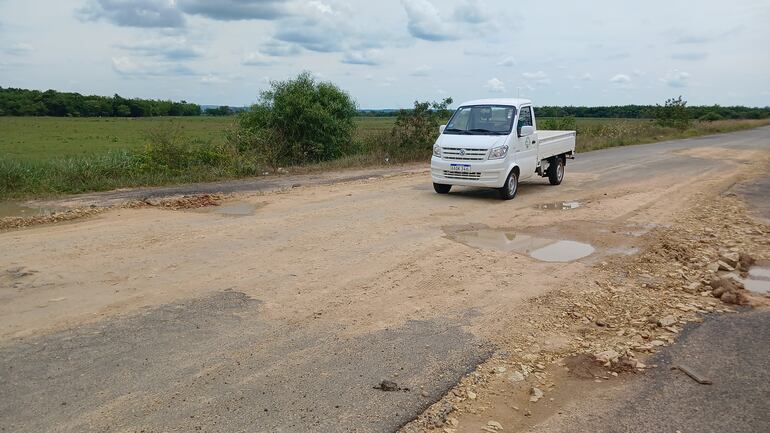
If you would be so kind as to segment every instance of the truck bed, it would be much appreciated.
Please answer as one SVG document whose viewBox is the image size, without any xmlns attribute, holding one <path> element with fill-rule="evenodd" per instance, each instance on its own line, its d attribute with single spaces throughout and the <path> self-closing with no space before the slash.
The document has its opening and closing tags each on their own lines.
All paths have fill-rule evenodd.
<svg viewBox="0 0 770 433">
<path fill-rule="evenodd" d="M 576 131 L 541 130 L 538 130 L 539 150 L 539 160 L 543 160 L 556 155 L 567 154 L 574 154 L 576 142 Z"/>
</svg>

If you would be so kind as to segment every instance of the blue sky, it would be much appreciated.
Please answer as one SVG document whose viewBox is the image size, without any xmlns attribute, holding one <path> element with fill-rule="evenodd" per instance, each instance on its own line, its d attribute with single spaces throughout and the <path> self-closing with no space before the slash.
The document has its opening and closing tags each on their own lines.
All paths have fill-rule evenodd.
<svg viewBox="0 0 770 433">
<path fill-rule="evenodd" d="M 0 0 L 0 86 L 75 91 L 82 93 L 185 100 L 206 104 L 248 105 L 271 80 L 285 79 L 306 70 L 347 90 L 362 108 L 394 108 L 410 106 L 414 100 L 437 100 L 451 95 L 456 101 L 486 97 L 518 96 L 531 98 L 539 105 L 652 104 L 680 94 L 693 104 L 770 106 L 770 2 L 766 0 L 700 1 L 615 1 L 391 0 L 374 1 L 352 0 L 216 0 Z"/>
</svg>

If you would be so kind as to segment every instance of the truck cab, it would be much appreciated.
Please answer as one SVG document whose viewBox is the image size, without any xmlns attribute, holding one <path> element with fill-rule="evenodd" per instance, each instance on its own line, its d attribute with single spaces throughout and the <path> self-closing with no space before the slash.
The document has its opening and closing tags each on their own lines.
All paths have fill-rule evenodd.
<svg viewBox="0 0 770 433">
<path fill-rule="evenodd" d="M 449 193 L 453 185 L 497 188 L 502 199 L 513 199 L 517 193 L 519 181 L 538 175 L 549 178 L 551 184 L 558 185 L 563 181 L 566 159 L 574 157 L 576 131 L 538 131 L 535 114 L 531 101 L 526 99 L 485 99 L 466 102 L 460 105 L 447 124 L 440 127 L 440 134 L 433 148 L 431 163 L 431 174 L 435 191 L 441 194 Z"/>
</svg>

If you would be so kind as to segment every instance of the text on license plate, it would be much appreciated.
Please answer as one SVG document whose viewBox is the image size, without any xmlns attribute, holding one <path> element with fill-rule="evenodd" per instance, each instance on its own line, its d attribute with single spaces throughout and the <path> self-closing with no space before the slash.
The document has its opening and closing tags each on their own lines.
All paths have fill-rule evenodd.
<svg viewBox="0 0 770 433">
<path fill-rule="evenodd" d="M 471 168 L 471 165 L 467 164 L 451 164 L 450 167 L 450 171 L 469 172 Z"/>
</svg>

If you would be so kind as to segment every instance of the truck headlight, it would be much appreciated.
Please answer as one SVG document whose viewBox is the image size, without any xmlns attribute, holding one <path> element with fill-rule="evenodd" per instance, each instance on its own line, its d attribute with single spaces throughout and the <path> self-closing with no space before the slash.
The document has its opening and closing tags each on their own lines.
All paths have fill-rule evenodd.
<svg viewBox="0 0 770 433">
<path fill-rule="evenodd" d="M 506 157 L 509 147 L 508 145 L 504 145 L 502 146 L 496 147 L 492 149 L 491 148 L 489 159 L 501 159 Z"/>
<path fill-rule="evenodd" d="M 441 155 L 441 149 L 438 145 L 434 145 L 433 150 L 433 156 L 439 157 L 440 159 Z"/>
</svg>

